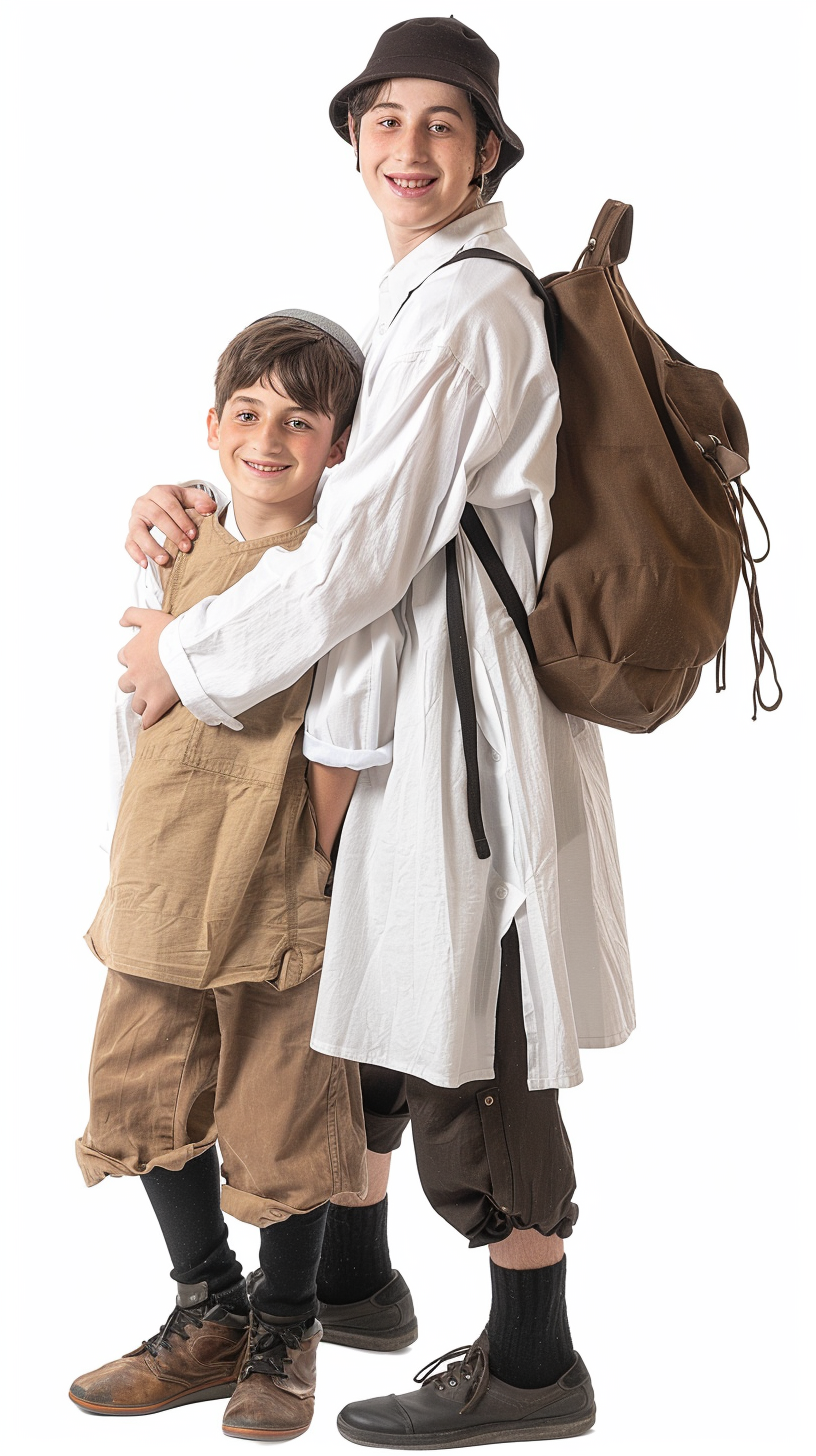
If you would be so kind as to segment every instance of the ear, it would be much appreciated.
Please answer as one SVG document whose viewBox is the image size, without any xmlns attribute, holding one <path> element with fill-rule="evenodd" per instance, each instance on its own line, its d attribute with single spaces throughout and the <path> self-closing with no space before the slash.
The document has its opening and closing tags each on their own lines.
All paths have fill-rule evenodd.
<svg viewBox="0 0 816 1456">
<path fill-rule="evenodd" d="M 338 463 L 345 459 L 348 442 L 350 434 L 351 426 L 348 426 L 333 444 L 326 461 L 326 468 L 331 468 Z"/>
<path fill-rule="evenodd" d="M 359 142 L 357 137 L 353 118 L 350 110 L 347 114 L 347 123 L 352 147 L 355 155 L 357 166 L 359 172 Z"/>
<path fill-rule="evenodd" d="M 496 166 L 499 156 L 501 148 L 501 142 L 495 133 L 491 130 L 487 138 L 483 149 L 482 156 L 484 160 L 480 164 L 480 171 L 483 173 L 489 173 Z"/>
<path fill-rule="evenodd" d="M 219 448 L 219 420 L 214 406 L 208 410 L 207 421 L 207 443 L 210 448 L 217 451 Z"/>
</svg>

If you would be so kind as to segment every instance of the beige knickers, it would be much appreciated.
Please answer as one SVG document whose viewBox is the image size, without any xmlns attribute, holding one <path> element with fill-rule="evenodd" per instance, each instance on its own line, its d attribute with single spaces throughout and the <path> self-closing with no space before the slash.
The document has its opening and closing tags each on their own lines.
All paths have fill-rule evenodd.
<svg viewBox="0 0 816 1456">
<path fill-rule="evenodd" d="M 365 1136 L 357 1065 L 317 1053 L 309 1045 L 320 974 L 282 993 L 270 984 L 247 981 L 200 991 L 109 970 L 100 1007 L 90 1068 L 90 1120 L 76 1152 L 89 1187 L 107 1176 L 140 1175 L 157 1166 L 176 1170 L 218 1141 L 223 1173 L 222 1206 L 226 1212 L 258 1228 L 317 1207 L 336 1193 L 366 1193 Z"/>
</svg>

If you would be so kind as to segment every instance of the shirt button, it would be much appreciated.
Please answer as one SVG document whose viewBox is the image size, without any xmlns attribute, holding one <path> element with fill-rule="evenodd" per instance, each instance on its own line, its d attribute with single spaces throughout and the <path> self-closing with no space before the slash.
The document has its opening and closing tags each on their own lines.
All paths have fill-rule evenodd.
<svg viewBox="0 0 816 1456">
<path fill-rule="evenodd" d="M 501 762 L 501 755 L 498 751 L 494 750 L 492 752 L 492 757 L 495 762 Z"/>
<path fill-rule="evenodd" d="M 383 323 L 384 324 L 380 324 L 378 332 L 381 336 L 386 332 L 387 328 L 387 324 Z"/>
<path fill-rule="evenodd" d="M 495 892 L 496 898 L 503 900 L 507 898 L 508 892 L 507 888 L 504 886 L 499 886 Z"/>
</svg>

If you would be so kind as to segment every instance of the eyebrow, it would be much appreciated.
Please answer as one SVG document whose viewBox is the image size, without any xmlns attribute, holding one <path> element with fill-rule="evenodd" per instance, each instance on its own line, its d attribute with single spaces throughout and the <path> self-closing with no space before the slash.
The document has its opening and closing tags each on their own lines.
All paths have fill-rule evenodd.
<svg viewBox="0 0 816 1456">
<path fill-rule="evenodd" d="M 247 404 L 262 408 L 264 405 L 264 401 L 250 396 L 238 394 L 232 397 L 232 404 Z M 317 412 L 308 407 L 291 400 L 286 401 L 285 396 L 278 396 L 285 400 L 285 407 L 297 410 L 302 412 L 315 414 Z"/>
<path fill-rule="evenodd" d="M 461 112 L 452 107 L 442 105 L 434 106 L 426 107 L 426 113 L 437 112 L 441 112 L 453 115 L 462 120 Z M 370 109 L 373 111 L 383 109 L 404 112 L 406 108 L 397 103 L 384 102 L 386 103 L 378 103 Z"/>
</svg>

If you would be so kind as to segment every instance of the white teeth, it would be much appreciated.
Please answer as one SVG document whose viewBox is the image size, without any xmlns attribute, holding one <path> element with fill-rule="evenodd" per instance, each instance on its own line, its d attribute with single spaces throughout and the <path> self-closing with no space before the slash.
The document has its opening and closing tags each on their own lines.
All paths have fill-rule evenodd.
<svg viewBox="0 0 816 1456">
<path fill-rule="evenodd" d="M 252 468 L 267 473 L 272 473 L 282 468 L 271 465 L 266 465 L 256 462 L 245 462 Z"/>
<path fill-rule="evenodd" d="M 391 180 L 404 189 L 408 189 L 412 190 L 421 189 L 429 186 L 433 179 L 429 179 L 425 181 L 421 181 L 392 178 Z"/>
</svg>

